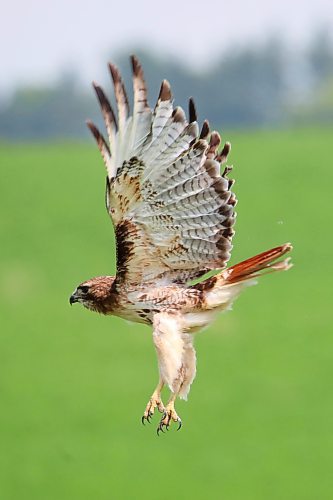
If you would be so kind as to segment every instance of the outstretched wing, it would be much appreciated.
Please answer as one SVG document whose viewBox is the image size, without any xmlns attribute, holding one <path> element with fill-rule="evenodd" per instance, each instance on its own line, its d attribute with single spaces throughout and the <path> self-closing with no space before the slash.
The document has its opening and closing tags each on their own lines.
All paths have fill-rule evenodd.
<svg viewBox="0 0 333 500">
<path fill-rule="evenodd" d="M 230 257 L 236 199 L 230 189 L 233 182 L 226 177 L 231 168 L 226 167 L 221 176 L 220 164 L 225 163 L 230 149 L 230 144 L 226 143 L 221 152 L 217 152 L 221 141 L 218 132 L 209 132 L 208 121 L 204 122 L 200 135 L 197 122 L 195 108 L 191 98 L 189 108 L 189 122 L 180 106 L 174 108 L 169 82 L 163 81 L 154 111 L 150 109 L 147 102 L 147 91 L 142 69 L 134 55 L 132 60 L 134 97 L 133 115 L 130 115 L 127 94 L 120 75 L 115 65 L 109 65 L 113 81 L 118 111 L 117 118 L 102 88 L 94 84 L 105 122 L 108 136 L 108 143 L 90 121 L 88 125 L 96 140 L 107 169 L 107 186 L 106 190 L 107 208 L 114 224 L 117 242 L 117 283 L 136 283 L 157 281 L 183 283 L 200 276 L 209 270 L 224 268 Z"/>
</svg>

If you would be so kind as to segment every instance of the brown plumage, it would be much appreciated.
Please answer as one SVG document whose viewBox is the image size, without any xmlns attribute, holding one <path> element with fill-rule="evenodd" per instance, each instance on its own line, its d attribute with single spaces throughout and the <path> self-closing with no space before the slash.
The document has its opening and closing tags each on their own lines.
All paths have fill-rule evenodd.
<svg viewBox="0 0 333 500">
<path fill-rule="evenodd" d="M 231 190 L 234 181 L 228 177 L 232 167 L 226 166 L 221 175 L 220 165 L 226 163 L 231 144 L 226 143 L 219 152 L 221 137 L 216 131 L 210 132 L 208 122 L 204 122 L 200 133 L 198 127 L 195 107 L 192 97 L 189 102 L 189 122 L 180 106 L 174 109 L 169 82 L 163 80 L 155 109 L 148 107 L 146 86 L 142 69 L 137 59 L 132 57 L 134 104 L 131 116 L 126 91 L 118 70 L 113 64 L 109 65 L 115 91 L 117 115 L 113 111 L 109 101 L 101 87 L 93 83 L 105 122 L 108 139 L 107 141 L 92 122 L 87 123 L 96 140 L 107 170 L 106 205 L 114 226 L 117 246 L 117 275 L 92 278 L 79 285 L 70 298 L 70 303 L 79 302 L 89 309 L 104 314 L 112 314 L 131 321 L 153 325 L 153 339 L 158 359 L 160 380 L 146 407 L 142 421 L 149 421 L 156 408 L 163 413 L 157 432 L 169 427 L 171 421 L 182 423 L 173 406 L 177 397 L 186 398 L 195 375 L 196 358 L 193 343 L 193 333 L 210 324 L 218 312 L 227 309 L 243 288 L 263 273 L 290 269 L 289 259 L 277 260 L 292 248 L 290 244 L 279 246 L 226 269 L 232 247 L 231 243 L 234 232 L 236 196 Z M 165 384 L 171 389 L 171 397 L 165 407 L 161 401 L 161 390 Z M 218 274 L 193 285 L 190 281 L 201 277 L 209 270 L 218 270 Z"/>
</svg>

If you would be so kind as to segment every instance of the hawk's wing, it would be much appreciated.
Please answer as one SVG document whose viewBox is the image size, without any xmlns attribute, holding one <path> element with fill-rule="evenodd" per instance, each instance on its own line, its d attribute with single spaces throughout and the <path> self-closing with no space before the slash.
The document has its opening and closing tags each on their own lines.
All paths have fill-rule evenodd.
<svg viewBox="0 0 333 500">
<path fill-rule="evenodd" d="M 174 108 L 169 82 L 163 81 L 157 103 L 153 111 L 147 104 L 147 92 L 142 69 L 134 55 L 132 59 L 134 96 L 134 108 L 131 116 L 125 88 L 117 68 L 110 64 L 118 111 L 117 119 L 101 87 L 94 85 L 105 122 L 108 135 L 108 144 L 92 122 L 87 123 L 96 139 L 107 169 L 107 207 L 115 228 L 117 243 L 117 281 L 136 283 L 158 281 L 183 283 L 200 276 L 209 270 L 224 268 L 230 256 L 236 199 L 230 188 L 233 182 L 227 179 L 228 167 L 220 175 L 220 164 L 225 162 L 230 149 L 228 142 L 219 154 L 220 135 L 216 132 L 212 132 L 208 141 L 209 127 L 206 120 L 199 135 L 194 104 L 190 98 L 189 123 L 180 107 Z"/>
</svg>

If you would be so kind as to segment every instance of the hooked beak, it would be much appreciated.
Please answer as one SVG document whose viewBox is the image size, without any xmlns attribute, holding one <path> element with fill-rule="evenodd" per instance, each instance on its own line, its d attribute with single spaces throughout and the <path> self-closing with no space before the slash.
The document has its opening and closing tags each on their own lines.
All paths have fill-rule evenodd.
<svg viewBox="0 0 333 500">
<path fill-rule="evenodd" d="M 78 299 L 74 294 L 70 296 L 69 301 L 70 305 L 71 305 L 76 302 L 78 302 Z"/>
</svg>

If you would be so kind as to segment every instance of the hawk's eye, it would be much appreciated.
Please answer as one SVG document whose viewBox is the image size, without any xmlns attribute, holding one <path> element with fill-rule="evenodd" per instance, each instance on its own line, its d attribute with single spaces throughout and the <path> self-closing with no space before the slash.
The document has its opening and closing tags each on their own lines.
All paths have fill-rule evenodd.
<svg viewBox="0 0 333 500">
<path fill-rule="evenodd" d="M 89 289 L 89 287 L 87 286 L 79 286 L 78 289 L 84 294 L 88 293 Z"/>
</svg>

